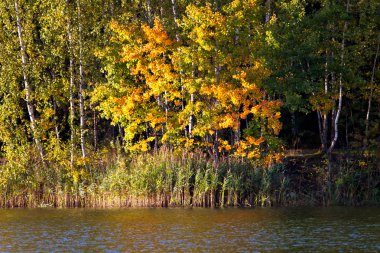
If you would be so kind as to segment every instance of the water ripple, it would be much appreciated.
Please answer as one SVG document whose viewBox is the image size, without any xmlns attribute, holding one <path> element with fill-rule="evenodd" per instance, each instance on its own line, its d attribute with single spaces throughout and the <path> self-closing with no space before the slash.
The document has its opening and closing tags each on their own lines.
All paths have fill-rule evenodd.
<svg viewBox="0 0 380 253">
<path fill-rule="evenodd" d="M 297 208 L 231 209 L 174 209 L 123 209 L 107 210 L 85 209 L 26 209 L 0 210 L 0 252 L 125 252 L 255 252 L 282 251 L 323 252 L 327 251 L 346 252 L 378 252 L 380 248 L 380 208 Z"/>
</svg>

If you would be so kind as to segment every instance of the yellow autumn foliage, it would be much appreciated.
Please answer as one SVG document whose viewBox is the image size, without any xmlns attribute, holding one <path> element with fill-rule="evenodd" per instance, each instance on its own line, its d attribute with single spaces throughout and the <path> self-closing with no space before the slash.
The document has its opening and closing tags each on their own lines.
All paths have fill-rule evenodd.
<svg viewBox="0 0 380 253">
<path fill-rule="evenodd" d="M 255 7 L 255 1 L 234 1 L 224 9 L 225 13 L 214 10 L 209 3 L 202 7 L 191 5 L 187 6 L 185 15 L 178 24 L 186 36 L 179 41 L 170 37 L 163 23 L 157 17 L 152 25 L 131 23 L 123 26 L 113 21 L 110 26 L 115 33 L 113 40 L 120 42 L 119 61 L 126 66 L 129 81 L 122 85 L 125 94 L 119 97 L 115 97 L 108 103 L 114 116 L 115 122 L 122 120 L 126 137 L 131 143 L 129 151 L 148 151 L 154 139 L 156 145 L 171 145 L 188 148 L 198 147 L 207 150 L 216 150 L 254 159 L 259 158 L 266 152 L 260 152 L 271 144 L 267 141 L 273 135 L 277 135 L 281 128 L 279 109 L 281 105 L 281 101 L 268 99 L 265 90 L 261 88 L 263 79 L 270 74 L 263 62 L 241 47 L 234 47 L 236 30 L 244 31 L 244 13 Z M 239 43 L 243 43 L 252 51 L 256 46 L 241 34 Z M 260 129 L 261 134 L 258 138 L 254 129 Z"/>
</svg>

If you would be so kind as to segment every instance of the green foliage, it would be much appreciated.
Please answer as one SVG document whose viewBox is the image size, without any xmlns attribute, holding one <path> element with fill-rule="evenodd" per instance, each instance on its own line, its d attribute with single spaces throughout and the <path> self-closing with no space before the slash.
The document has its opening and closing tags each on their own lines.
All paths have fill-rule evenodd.
<svg viewBox="0 0 380 253">
<path fill-rule="evenodd" d="M 305 199 L 311 203 L 333 203 L 354 204 L 379 201 L 378 169 L 373 162 L 379 152 L 380 115 L 379 62 L 379 1 L 335 1 L 271 0 L 269 5 L 253 0 L 193 1 L 185 0 L 169 1 L 69 0 L 2 0 L 0 4 L 0 185 L 1 206 L 36 205 L 40 202 L 53 202 L 58 206 L 103 205 L 197 205 L 208 206 L 298 204 Z M 326 158 L 329 175 L 322 164 L 310 174 L 314 181 L 301 172 L 317 188 L 310 191 L 296 187 L 289 168 L 283 164 L 284 151 L 291 146 L 326 150 L 326 145 L 334 140 L 334 132 L 337 139 L 337 154 L 344 152 L 349 156 L 350 149 L 359 150 L 358 161 L 333 160 L 333 152 Z"/>
</svg>

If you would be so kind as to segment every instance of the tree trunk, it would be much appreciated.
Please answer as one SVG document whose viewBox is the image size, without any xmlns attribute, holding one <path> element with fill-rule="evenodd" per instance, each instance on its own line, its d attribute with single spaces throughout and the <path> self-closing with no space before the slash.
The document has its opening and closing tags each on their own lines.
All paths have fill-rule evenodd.
<svg viewBox="0 0 380 253">
<path fill-rule="evenodd" d="M 29 117 L 30 121 L 30 125 L 32 132 L 34 141 L 39 153 L 44 167 L 48 167 L 47 166 L 45 159 L 44 149 L 42 144 L 39 138 L 38 133 L 36 122 L 34 109 L 32 104 L 31 93 L 31 88 L 29 84 L 28 72 L 27 68 L 28 60 L 22 34 L 22 30 L 23 30 L 20 18 L 19 9 L 17 0 L 14 3 L 17 25 L 17 30 L 19 39 L 21 59 L 22 61 L 22 68 L 24 84 L 25 92 L 25 99 L 27 107 Z"/>
<path fill-rule="evenodd" d="M 74 60 L 72 36 L 71 28 L 71 24 L 70 17 L 68 17 L 67 24 L 68 45 L 69 49 L 69 61 L 70 83 L 69 90 L 70 96 L 69 98 L 70 108 L 69 120 L 70 128 L 70 165 L 72 169 L 74 166 L 75 136 L 74 117 L 75 117 L 74 104 Z M 67 0 L 66 3 L 69 13 L 70 11 L 69 4 L 69 0 Z"/>
<path fill-rule="evenodd" d="M 97 117 L 95 109 L 93 111 L 93 140 L 94 150 L 96 153 L 97 149 L 97 142 L 98 144 L 97 135 Z"/>
<path fill-rule="evenodd" d="M 147 0 L 147 10 L 148 22 L 151 27 L 153 24 L 152 15 L 151 8 L 151 4 L 150 0 Z"/>
<path fill-rule="evenodd" d="M 190 139 L 192 137 L 193 121 L 193 107 L 192 109 L 194 102 L 194 93 L 191 93 L 190 96 L 191 112 L 190 111 L 189 122 L 189 135 Z"/>
<path fill-rule="evenodd" d="M 167 91 L 164 91 L 165 107 L 165 123 L 166 133 L 168 130 L 168 102 L 167 95 Z"/>
<path fill-rule="evenodd" d="M 180 41 L 180 38 L 178 32 L 178 26 L 177 21 L 178 19 L 175 0 L 171 0 L 172 6 L 173 19 L 175 23 L 176 29 L 177 27 L 175 35 L 177 43 L 181 42 Z M 185 106 L 184 103 L 184 95 L 183 76 L 183 71 L 181 65 L 180 68 L 180 80 L 182 96 L 182 101 L 181 108 L 183 112 Z M 192 119 L 192 115 L 190 115 L 189 124 L 189 129 L 188 131 L 190 139 L 191 137 L 191 127 L 192 129 L 191 123 Z M 181 49 L 179 47 L 178 50 L 179 54 L 181 53 Z M 191 100 L 193 100 L 193 94 L 191 94 Z M 186 126 L 185 128 L 185 137 L 186 135 Z M 192 102 L 191 103 L 192 105 Z"/>
<path fill-rule="evenodd" d="M 322 114 L 321 112 L 322 128 L 322 143 L 321 141 L 322 152 L 326 152 L 327 150 L 327 144 L 328 126 L 328 117 L 327 112 L 323 112 Z M 327 95 L 328 91 L 329 76 L 328 69 L 328 50 L 326 50 L 325 70 L 324 85 L 324 94 Z"/>
<path fill-rule="evenodd" d="M 331 111 L 331 116 L 330 114 L 331 119 L 330 124 L 331 124 L 330 129 L 330 139 L 327 141 L 331 143 L 333 141 L 335 134 L 335 122 L 334 124 L 336 115 L 337 112 L 336 111 L 335 104 Z M 334 100 L 333 102 L 335 102 Z"/>
<path fill-rule="evenodd" d="M 343 77 L 342 71 L 340 71 L 339 78 L 339 91 L 338 108 L 336 112 L 334 123 L 334 137 L 329 148 L 328 153 L 332 152 L 335 146 L 338 139 L 339 132 L 338 125 L 340 115 L 342 106 L 342 95 L 343 83 L 342 85 L 343 79 L 342 81 Z M 345 40 L 345 35 L 347 28 L 348 24 L 345 20 L 344 24 L 342 40 L 341 49 L 341 64 L 342 70 L 345 65 L 344 60 Z M 348 14 L 349 2 L 350 1 L 347 1 L 346 6 L 346 11 Z"/>
<path fill-rule="evenodd" d="M 54 116 L 54 123 L 55 127 L 56 139 L 58 139 L 59 141 L 60 137 L 59 132 L 58 119 L 57 108 L 57 104 L 55 99 L 53 96 L 53 100 Z"/>
<path fill-rule="evenodd" d="M 240 133 L 241 122 L 239 116 L 239 112 L 237 113 L 238 115 L 236 121 L 237 126 L 234 132 L 234 144 L 238 144 L 240 141 L 240 137 L 241 131 Z"/>
<path fill-rule="evenodd" d="M 79 98 L 80 120 L 80 141 L 81 145 L 82 157 L 84 158 L 86 157 L 85 142 L 85 123 L 84 104 L 83 91 L 84 85 L 84 81 L 83 60 L 83 48 L 82 33 L 81 12 L 81 4 L 80 0 L 78 0 L 77 5 L 78 22 L 79 42 L 79 74 L 80 78 L 79 83 Z"/>
<path fill-rule="evenodd" d="M 118 133 L 119 131 L 118 135 L 120 139 L 120 144 L 122 148 L 124 145 L 124 132 L 122 127 L 121 124 L 118 124 Z"/>
<path fill-rule="evenodd" d="M 368 100 L 368 104 L 366 116 L 365 125 L 365 131 L 364 148 L 367 147 L 368 143 L 369 131 L 369 123 L 371 107 L 373 94 L 374 88 L 374 79 L 376 68 L 378 55 L 379 53 L 380 35 L 379 37 L 378 35 L 377 48 L 372 69 L 372 71 L 370 83 L 370 92 Z"/>
<path fill-rule="evenodd" d="M 177 17 L 176 5 L 175 0 L 171 0 L 172 6 L 173 17 L 175 24 L 175 25 L 178 29 L 177 25 L 178 27 L 177 23 L 178 15 Z M 180 40 L 179 34 L 178 33 L 176 29 L 176 35 L 175 33 L 176 38 L 176 41 L 179 42 Z"/>
<path fill-rule="evenodd" d="M 192 91 L 190 94 L 190 105 L 191 107 L 189 119 L 189 125 L 188 123 L 189 129 L 189 135 L 190 139 L 192 136 L 192 132 L 194 119 L 193 112 L 194 98 L 194 94 Z M 195 78 L 195 69 L 194 62 L 192 62 L 192 78 L 193 82 Z"/>
</svg>

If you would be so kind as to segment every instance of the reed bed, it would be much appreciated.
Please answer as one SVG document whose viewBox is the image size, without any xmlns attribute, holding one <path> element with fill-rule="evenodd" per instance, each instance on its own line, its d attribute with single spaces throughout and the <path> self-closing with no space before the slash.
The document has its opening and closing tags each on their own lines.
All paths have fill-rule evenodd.
<svg viewBox="0 0 380 253">
<path fill-rule="evenodd" d="M 286 158 L 283 163 L 273 165 L 269 168 L 263 168 L 253 161 L 234 157 L 221 157 L 217 163 L 200 152 L 177 153 L 166 150 L 133 156 L 115 155 L 111 158 L 95 160 L 73 170 L 58 164 L 50 164 L 50 169 L 41 169 L 38 164 L 28 163 L 26 168 L 14 168 L 14 163 L 3 164 L 0 171 L 0 206 L 9 208 L 18 207 L 93 207 L 98 208 L 121 207 L 155 207 L 188 206 L 199 207 L 262 206 L 323 205 L 359 205 L 380 203 L 380 171 L 376 157 L 364 158 L 353 157 L 337 158 L 332 167 L 324 157 L 308 158 Z M 11 169 L 14 173 L 8 173 Z"/>
</svg>

